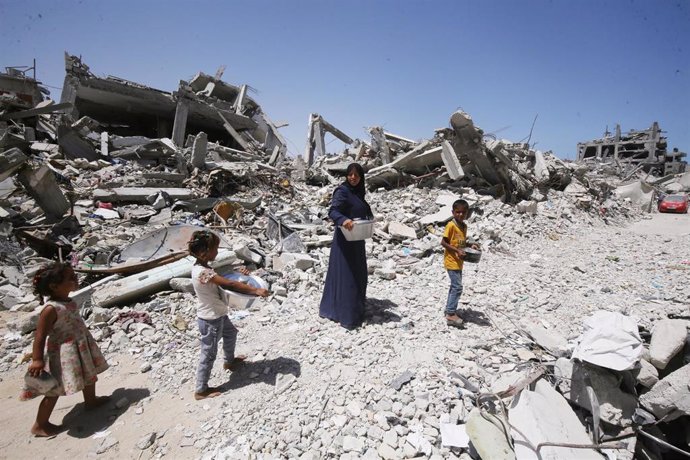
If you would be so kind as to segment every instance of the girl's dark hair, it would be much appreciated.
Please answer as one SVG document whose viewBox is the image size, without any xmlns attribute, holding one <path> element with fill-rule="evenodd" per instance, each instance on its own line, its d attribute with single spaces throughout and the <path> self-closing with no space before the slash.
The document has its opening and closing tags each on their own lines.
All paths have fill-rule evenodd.
<svg viewBox="0 0 690 460">
<path fill-rule="evenodd" d="M 218 245 L 220 242 L 220 238 L 213 232 L 206 230 L 201 230 L 193 233 L 191 238 L 188 243 L 188 250 L 192 256 L 199 257 L 201 253 L 205 252 L 211 249 L 214 245 Z"/>
<path fill-rule="evenodd" d="M 65 278 L 64 274 L 67 268 L 70 268 L 70 265 L 65 263 L 56 262 L 40 268 L 33 278 L 33 287 L 36 294 L 40 297 L 42 302 L 44 297 L 50 297 L 53 293 L 51 288 L 51 284 L 60 284 Z"/>
</svg>

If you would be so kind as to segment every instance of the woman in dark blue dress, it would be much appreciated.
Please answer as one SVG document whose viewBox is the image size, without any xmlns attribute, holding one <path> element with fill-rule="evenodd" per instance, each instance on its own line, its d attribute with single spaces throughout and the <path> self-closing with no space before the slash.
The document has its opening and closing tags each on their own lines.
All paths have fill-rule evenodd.
<svg viewBox="0 0 690 460">
<path fill-rule="evenodd" d="M 347 180 L 335 189 L 328 214 L 336 226 L 330 253 L 329 265 L 320 306 L 320 316 L 340 323 L 344 328 L 351 329 L 358 327 L 363 322 L 368 276 L 365 248 L 365 241 L 347 241 L 339 226 L 351 230 L 353 226 L 353 219 L 359 218 L 366 219 L 372 218 L 372 212 L 365 200 L 364 171 L 360 164 L 352 163 L 347 167 Z"/>
</svg>

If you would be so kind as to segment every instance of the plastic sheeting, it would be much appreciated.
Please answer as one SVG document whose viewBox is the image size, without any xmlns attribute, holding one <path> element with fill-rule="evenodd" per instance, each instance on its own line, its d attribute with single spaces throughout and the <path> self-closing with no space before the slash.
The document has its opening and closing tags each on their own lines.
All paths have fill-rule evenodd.
<svg viewBox="0 0 690 460">
<path fill-rule="evenodd" d="M 572 357 L 606 368 L 619 371 L 633 368 L 640 359 L 643 349 L 643 344 L 638 332 L 638 327 L 634 320 L 619 313 L 607 311 L 598 311 L 584 321 L 584 332 L 578 340 L 578 344 L 573 353 Z"/>
</svg>

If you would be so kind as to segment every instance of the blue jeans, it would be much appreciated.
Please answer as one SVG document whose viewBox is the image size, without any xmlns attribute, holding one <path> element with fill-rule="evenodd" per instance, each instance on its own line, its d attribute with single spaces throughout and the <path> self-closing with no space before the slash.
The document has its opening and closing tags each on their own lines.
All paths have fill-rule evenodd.
<svg viewBox="0 0 690 460">
<path fill-rule="evenodd" d="M 452 315 L 456 314 L 458 303 L 463 290 L 462 281 L 462 270 L 447 270 L 450 281 L 450 285 L 445 311 L 445 315 Z"/>
<path fill-rule="evenodd" d="M 231 322 L 228 316 L 226 315 L 214 320 L 208 320 L 197 318 L 197 321 L 200 333 L 200 356 L 196 374 L 196 393 L 202 393 L 208 389 L 208 382 L 217 353 L 219 339 L 223 338 L 223 344 L 224 358 L 226 363 L 231 363 L 233 362 L 238 330 Z"/>
</svg>

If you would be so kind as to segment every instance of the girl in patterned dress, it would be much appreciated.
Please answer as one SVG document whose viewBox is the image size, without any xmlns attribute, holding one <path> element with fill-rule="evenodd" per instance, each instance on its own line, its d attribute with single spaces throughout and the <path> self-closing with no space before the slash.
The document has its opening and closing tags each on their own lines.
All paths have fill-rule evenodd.
<svg viewBox="0 0 690 460">
<path fill-rule="evenodd" d="M 32 360 L 27 373 L 33 377 L 38 377 L 45 371 L 49 372 L 59 384 L 51 390 L 45 392 L 26 384 L 20 396 L 20 400 L 28 400 L 42 394 L 44 397 L 39 406 L 35 422 L 30 432 L 36 436 L 53 436 L 61 430 L 60 426 L 50 423 L 49 419 L 59 396 L 67 395 L 82 391 L 86 408 L 90 409 L 99 406 L 108 401 L 109 397 L 96 397 L 95 386 L 97 375 L 107 369 L 108 365 L 96 343 L 80 315 L 78 306 L 68 295 L 78 287 L 77 277 L 71 266 L 61 263 L 55 263 L 39 270 L 33 278 L 34 289 L 41 298 L 48 297 L 39 317 L 33 347 Z"/>
</svg>

